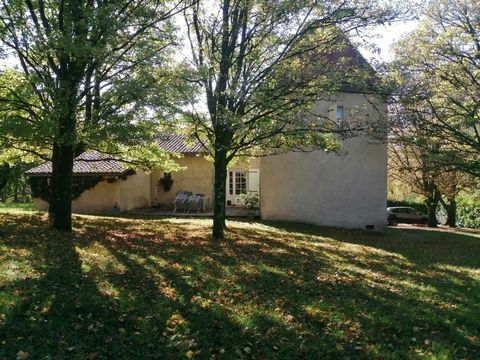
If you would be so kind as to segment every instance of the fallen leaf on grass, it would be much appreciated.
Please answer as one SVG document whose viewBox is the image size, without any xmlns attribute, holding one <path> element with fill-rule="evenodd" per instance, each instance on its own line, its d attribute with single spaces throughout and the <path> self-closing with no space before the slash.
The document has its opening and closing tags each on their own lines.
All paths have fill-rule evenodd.
<svg viewBox="0 0 480 360">
<path fill-rule="evenodd" d="M 21 350 L 17 352 L 16 357 L 17 360 L 24 360 L 28 358 L 30 357 L 28 356 L 30 356 L 28 352 L 25 352 Z"/>
</svg>

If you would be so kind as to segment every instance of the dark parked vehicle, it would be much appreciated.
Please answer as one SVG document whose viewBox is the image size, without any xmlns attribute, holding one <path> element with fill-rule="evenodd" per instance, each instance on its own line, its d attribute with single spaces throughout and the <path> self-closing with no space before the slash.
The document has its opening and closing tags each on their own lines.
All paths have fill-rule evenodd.
<svg viewBox="0 0 480 360">
<path fill-rule="evenodd" d="M 399 223 L 404 223 L 425 224 L 428 222 L 428 216 L 425 214 L 413 208 L 409 207 L 387 207 L 387 221 L 388 225 L 392 225 L 395 226 Z"/>
</svg>

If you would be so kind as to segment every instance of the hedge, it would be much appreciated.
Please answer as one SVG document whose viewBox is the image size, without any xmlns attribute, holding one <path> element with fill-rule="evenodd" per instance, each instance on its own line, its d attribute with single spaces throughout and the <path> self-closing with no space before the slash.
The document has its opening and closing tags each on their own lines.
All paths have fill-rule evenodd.
<svg viewBox="0 0 480 360">
<path fill-rule="evenodd" d="M 457 226 L 467 228 L 480 229 L 480 199 L 470 199 L 461 197 L 457 199 Z M 409 201 L 391 200 L 387 200 L 387 207 L 398 206 L 406 206 L 414 208 L 419 211 L 427 214 L 427 208 L 424 203 Z M 445 217 L 443 208 L 440 204 L 437 210 L 437 218 L 441 219 Z"/>
</svg>

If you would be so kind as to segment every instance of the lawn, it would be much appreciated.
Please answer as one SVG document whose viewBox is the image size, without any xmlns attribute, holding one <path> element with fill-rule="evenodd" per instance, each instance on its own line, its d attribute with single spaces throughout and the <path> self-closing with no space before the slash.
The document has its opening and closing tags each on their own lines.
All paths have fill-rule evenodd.
<svg viewBox="0 0 480 360">
<path fill-rule="evenodd" d="M 228 222 L 227 240 L 219 245 L 209 241 L 210 220 L 166 219 L 132 219 L 76 216 L 74 233 L 69 236 L 47 230 L 42 215 L 34 213 L 1 213 L 0 221 L 0 359 L 298 359 L 344 359 L 480 358 L 480 240 L 479 235 L 405 229 L 390 229 L 385 233 L 338 230 L 297 224 Z"/>
<path fill-rule="evenodd" d="M 0 201 L 0 213 L 8 212 L 10 213 L 15 212 L 33 211 L 34 209 L 33 203 L 1 203 Z"/>
</svg>

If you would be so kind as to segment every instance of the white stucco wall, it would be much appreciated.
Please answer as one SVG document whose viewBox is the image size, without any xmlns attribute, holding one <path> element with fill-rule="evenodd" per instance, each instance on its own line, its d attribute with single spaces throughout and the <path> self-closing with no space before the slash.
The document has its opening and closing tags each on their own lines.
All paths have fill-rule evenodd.
<svg viewBox="0 0 480 360">
<path fill-rule="evenodd" d="M 366 225 L 374 225 L 376 230 L 386 226 L 387 144 L 377 143 L 364 135 L 343 141 L 343 155 L 319 151 L 304 153 L 291 153 L 263 158 L 261 162 L 261 215 L 263 219 L 295 221 L 330 226 L 365 229 Z M 361 95 L 351 94 L 342 94 L 338 101 L 347 111 L 355 109 L 355 117 L 368 112 L 370 118 L 380 116 Z M 324 102 L 316 109 L 326 115 L 329 108 L 331 113 L 332 105 Z"/>
</svg>

